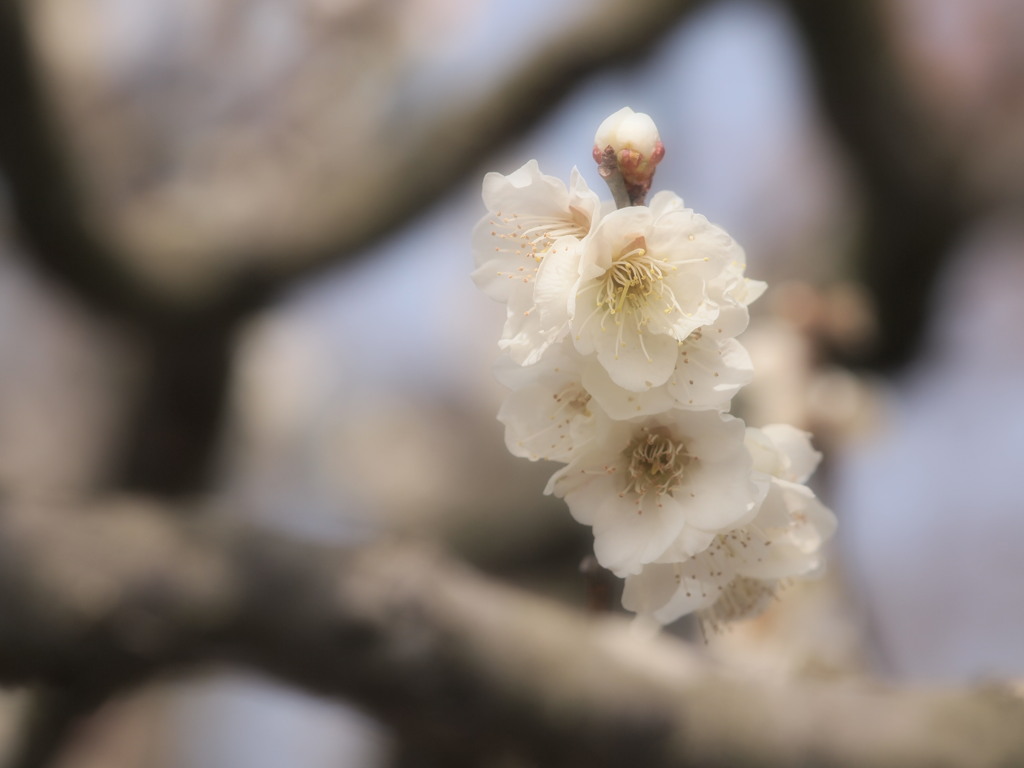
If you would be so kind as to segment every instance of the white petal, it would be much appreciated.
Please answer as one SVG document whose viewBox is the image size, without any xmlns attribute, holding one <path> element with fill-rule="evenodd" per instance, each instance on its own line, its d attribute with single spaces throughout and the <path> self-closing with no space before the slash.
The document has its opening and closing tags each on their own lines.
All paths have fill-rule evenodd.
<svg viewBox="0 0 1024 768">
<path fill-rule="evenodd" d="M 748 472 L 753 466 L 745 447 L 746 428 L 742 420 L 727 414 L 723 414 L 713 411 L 693 411 L 683 414 L 679 414 L 675 421 L 678 425 L 678 434 L 686 435 L 690 444 L 689 451 L 699 456 L 703 463 L 737 460 L 742 461 Z"/>
<path fill-rule="evenodd" d="M 543 459 L 568 462 L 595 437 L 604 414 L 583 388 L 579 373 L 579 363 L 573 357 L 571 345 L 555 345 L 545 358 L 535 365 L 523 367 L 503 359 L 496 367 L 496 377 L 512 389 L 499 410 L 498 418 L 505 426 L 506 445 L 511 454 L 533 460 Z"/>
<path fill-rule="evenodd" d="M 658 192 L 653 196 L 649 205 L 652 215 L 655 219 L 671 211 L 681 211 L 687 209 L 682 199 L 675 193 L 667 190 L 663 190 Z"/>
<path fill-rule="evenodd" d="M 726 407 L 731 398 L 753 378 L 753 364 L 745 348 L 737 340 L 729 339 L 719 342 L 712 339 L 694 343 L 686 342 L 681 348 L 676 369 L 664 386 L 678 408 L 689 409 L 704 409 Z"/>
<path fill-rule="evenodd" d="M 759 498 L 760 489 L 751 479 L 749 471 L 744 471 L 742 463 L 738 461 L 732 466 L 719 465 L 695 473 L 681 489 L 675 492 L 674 497 L 685 510 L 685 515 L 689 524 L 703 531 L 717 533 L 744 523 L 754 515 Z"/>
<path fill-rule="evenodd" d="M 777 476 L 783 471 L 782 457 L 772 440 L 760 429 L 752 427 L 747 427 L 744 440 L 748 451 L 751 455 L 754 469 L 759 472 L 772 476 Z"/>
<path fill-rule="evenodd" d="M 575 308 L 576 286 L 578 282 L 581 250 L 578 241 L 572 238 L 561 238 L 553 244 L 538 268 L 534 287 L 533 300 L 540 314 L 540 321 L 547 335 L 557 334 L 561 336 L 567 334 L 570 321 Z"/>
<path fill-rule="evenodd" d="M 710 606 L 719 598 L 722 588 L 733 578 L 733 574 L 718 567 L 714 562 L 704 558 L 695 558 L 685 563 L 646 566 L 641 574 L 627 578 L 623 596 L 623 604 L 627 609 L 641 611 L 663 624 L 671 623 L 685 615 Z"/>
<path fill-rule="evenodd" d="M 639 572 L 643 565 L 656 561 L 686 526 L 686 520 L 675 508 L 658 506 L 655 498 L 644 498 L 642 508 L 638 511 L 633 507 L 620 504 L 605 507 L 600 519 L 594 522 L 594 551 L 599 563 L 620 576 Z"/>
<path fill-rule="evenodd" d="M 624 420 L 641 416 L 661 413 L 674 408 L 676 404 L 666 385 L 654 387 L 646 391 L 637 392 L 623 388 L 612 380 L 605 368 L 594 360 L 585 364 L 582 373 L 583 384 L 602 408 L 611 418 Z"/>
<path fill-rule="evenodd" d="M 678 355 L 678 342 L 670 336 L 640 333 L 627 317 L 620 325 L 611 324 L 604 330 L 598 329 L 591 337 L 598 360 L 617 385 L 632 391 L 643 391 L 665 383 L 675 368 Z"/>
<path fill-rule="evenodd" d="M 640 573 L 628 576 L 625 581 L 622 597 L 622 604 L 626 609 L 639 614 L 651 614 L 665 606 L 672 597 L 679 585 L 676 576 L 676 570 L 671 565 L 651 564 L 644 567 Z"/>
<path fill-rule="evenodd" d="M 679 534 L 669 547 L 658 557 L 658 562 L 681 562 L 686 561 L 705 552 L 712 544 L 717 536 L 717 532 L 710 532 L 687 525 Z"/>
<path fill-rule="evenodd" d="M 801 483 L 805 482 L 816 469 L 821 459 L 821 454 L 811 446 L 811 434 L 786 424 L 772 424 L 762 427 L 762 432 L 770 439 L 777 449 L 785 458 L 786 469 L 783 478 L 794 482 Z"/>
</svg>

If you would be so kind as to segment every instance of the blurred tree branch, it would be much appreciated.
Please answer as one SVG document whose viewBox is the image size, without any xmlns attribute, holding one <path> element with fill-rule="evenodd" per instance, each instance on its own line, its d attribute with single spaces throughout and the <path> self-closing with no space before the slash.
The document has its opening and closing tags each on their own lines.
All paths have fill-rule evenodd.
<svg viewBox="0 0 1024 768">
<path fill-rule="evenodd" d="M 19 231 L 32 249 L 30 257 L 52 274 L 57 275 L 95 307 L 141 315 L 148 310 L 132 283 L 124 265 L 111 255 L 109 244 L 88 216 L 87 191 L 72 171 L 72 163 L 53 118 L 41 69 L 33 48 L 24 5 L 20 0 L 0 2 L 0 130 L 0 161 Z"/>
<path fill-rule="evenodd" d="M 886 28 L 885 5 L 877 0 L 838 0 L 826 3 L 809 0 L 786 0 L 806 47 L 821 106 L 850 157 L 849 169 L 861 184 L 864 209 L 863 236 L 856 250 L 860 275 L 875 298 L 881 334 L 869 360 L 861 361 L 882 369 L 898 368 L 909 361 L 921 342 L 935 280 L 955 239 L 976 211 L 977 202 L 970 199 L 966 157 L 954 149 L 924 109 L 911 83 L 906 64 L 895 52 L 891 31 Z"/>
<path fill-rule="evenodd" d="M 34 689 L 28 702 L 22 730 L 16 736 L 6 768 L 43 768 L 54 763 L 77 726 L 102 706 L 111 692 L 106 685 L 101 689 L 54 687 L 42 685 Z"/>
<path fill-rule="evenodd" d="M 458 88 L 436 102 L 435 113 L 418 116 L 385 147 L 352 148 L 345 177 L 334 179 L 327 191 L 294 188 L 293 179 L 280 178 L 280 196 L 299 195 L 301 215 L 286 226 L 265 226 L 256 210 L 243 223 L 215 219 L 191 220 L 159 194 L 136 203 L 125 220 L 106 221 L 90 217 L 87 182 L 78 177 L 47 102 L 48 91 L 31 52 L 24 0 L 11 0 L 0 6 L 0 110 L 8 117 L 0 134 L 0 160 L 10 182 L 13 202 L 24 235 L 36 259 L 104 311 L 126 314 L 136 322 L 166 322 L 165 315 L 224 314 L 216 305 L 240 314 L 260 305 L 294 281 L 348 258 L 427 208 L 501 146 L 534 124 L 577 84 L 598 70 L 643 54 L 699 1 L 651 0 L 642 3 L 604 0 L 554 39 L 542 44 L 484 94 L 465 99 Z M 168 260 L 195 265 L 193 275 L 177 284 L 149 279 L 140 265 Z M 218 200 L 200 201 L 191 210 L 217 209 Z M 191 193 L 201 198 L 205 191 L 199 187 Z M 244 200 L 245 189 L 239 186 L 237 198 Z"/>
<path fill-rule="evenodd" d="M 323 694 L 350 699 L 395 727 L 404 737 L 443 745 L 454 756 L 482 760 L 498 751 L 548 765 L 573 766 L 864 766 L 997 766 L 1024 761 L 1024 701 L 1007 689 L 903 690 L 849 681 L 809 681 L 780 684 L 737 679 L 698 660 L 685 646 L 665 637 L 639 638 L 621 618 L 580 614 L 488 581 L 436 553 L 409 544 L 383 543 L 354 550 L 302 543 L 214 516 L 193 519 L 126 499 L 86 509 L 6 508 L 0 522 L 0 678 L 8 683 L 40 682 L 88 688 L 100 681 L 129 685 L 155 674 L 205 662 L 238 662 Z"/>
</svg>

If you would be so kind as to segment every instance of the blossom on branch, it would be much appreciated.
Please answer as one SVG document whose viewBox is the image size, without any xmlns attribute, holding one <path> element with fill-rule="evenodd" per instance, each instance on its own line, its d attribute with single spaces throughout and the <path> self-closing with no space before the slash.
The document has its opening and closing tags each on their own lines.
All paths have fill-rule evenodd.
<svg viewBox="0 0 1024 768">
<path fill-rule="evenodd" d="M 576 252 L 583 237 L 589 234 L 600 215 L 600 199 L 587 186 L 581 175 L 574 168 L 568 188 L 560 179 L 541 173 L 536 161 L 532 159 L 512 174 L 487 173 L 484 180 L 483 197 L 488 212 L 472 233 L 476 264 L 473 279 L 488 296 L 507 303 L 507 319 L 502 346 L 521 364 L 535 362 L 547 347 L 557 339 L 559 330 L 568 321 L 564 309 L 542 319 L 536 307 L 535 294 L 546 289 L 561 295 L 562 280 L 567 273 L 574 279 L 578 257 Z"/>
<path fill-rule="evenodd" d="M 640 392 L 665 383 L 676 366 L 681 342 L 697 330 L 716 321 L 720 308 L 707 291 L 707 283 L 722 274 L 729 262 L 729 236 L 688 209 L 670 210 L 657 217 L 654 210 L 640 205 L 614 211 L 603 218 L 583 244 L 578 279 L 572 301 L 571 329 L 577 349 L 584 354 L 594 354 L 617 386 Z"/>
<path fill-rule="evenodd" d="M 499 410 L 498 419 L 506 426 L 506 446 L 513 455 L 533 460 L 541 459 L 568 462 L 593 439 L 608 418 L 581 381 L 582 366 L 578 354 L 572 346 L 563 342 L 548 351 L 540 361 L 531 366 L 523 367 L 507 361 L 500 361 L 495 370 L 496 377 L 512 391 Z"/>
<path fill-rule="evenodd" d="M 745 447 L 743 421 L 717 411 L 689 411 L 653 417 L 639 422 L 614 422 L 566 466 L 554 474 L 545 491 L 565 499 L 574 519 L 593 528 L 597 562 L 620 576 L 639 572 L 645 564 L 655 562 L 671 549 L 694 555 L 706 549 L 717 535 L 746 521 L 762 493 L 753 480 L 751 458 Z"/>
<path fill-rule="evenodd" d="M 747 523 L 716 537 L 704 551 L 691 557 L 681 548 L 664 553 L 661 563 L 646 566 L 640 574 L 626 578 L 623 606 L 641 615 L 649 615 L 661 623 L 669 623 L 695 610 L 711 626 L 758 614 L 788 579 L 813 575 L 823 567 L 821 547 L 836 529 L 836 518 L 803 483 L 810 476 L 821 457 L 810 445 L 809 435 L 786 425 L 770 425 L 761 430 L 747 428 L 745 443 L 753 462 L 753 478 L 765 490 L 755 516 Z"/>
<path fill-rule="evenodd" d="M 568 187 L 530 161 L 510 175 L 486 174 L 483 193 L 487 214 L 474 230 L 475 282 L 491 297 L 506 304 L 506 321 L 499 347 L 505 354 L 495 373 L 511 391 L 499 412 L 509 452 L 531 460 L 546 459 L 564 464 L 550 479 L 545 492 L 564 498 L 574 519 L 592 528 L 597 562 L 626 580 L 623 606 L 665 624 L 694 611 L 711 627 L 759 612 L 788 580 L 820 572 L 823 545 L 835 529 L 835 518 L 805 484 L 820 459 L 807 434 L 781 424 L 754 430 L 729 413 L 732 398 L 754 375 L 751 359 L 737 337 L 748 327 L 749 305 L 765 291 L 765 283 L 745 277 L 745 252 L 726 232 L 686 206 L 677 195 L 664 190 L 642 205 L 664 150 L 651 117 L 625 108 L 601 123 L 593 153 L 619 207 L 604 205 L 574 169 Z"/>
</svg>

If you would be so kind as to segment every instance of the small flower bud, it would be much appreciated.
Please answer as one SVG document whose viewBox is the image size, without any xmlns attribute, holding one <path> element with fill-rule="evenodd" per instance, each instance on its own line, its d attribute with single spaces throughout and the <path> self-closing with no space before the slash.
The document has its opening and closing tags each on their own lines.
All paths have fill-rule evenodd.
<svg viewBox="0 0 1024 768">
<path fill-rule="evenodd" d="M 624 149 L 634 150 L 642 155 L 649 156 L 655 152 L 657 146 L 661 143 L 657 128 L 651 117 L 644 113 L 637 113 L 627 106 L 607 117 L 600 125 L 595 136 L 595 145 L 601 150 L 610 145 L 617 151 Z"/>
<path fill-rule="evenodd" d="M 630 107 L 625 107 L 603 120 L 596 133 L 593 157 L 598 164 L 607 163 L 606 157 L 611 149 L 633 204 L 641 204 L 649 189 L 657 165 L 664 156 L 665 151 L 655 124 L 650 115 L 634 112 Z"/>
</svg>

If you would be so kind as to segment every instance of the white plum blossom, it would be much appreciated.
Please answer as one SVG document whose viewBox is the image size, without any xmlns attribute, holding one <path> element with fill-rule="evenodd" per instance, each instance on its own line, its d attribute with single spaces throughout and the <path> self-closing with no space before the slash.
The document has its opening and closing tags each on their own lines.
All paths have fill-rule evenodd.
<svg viewBox="0 0 1024 768">
<path fill-rule="evenodd" d="M 482 190 L 487 213 L 474 230 L 475 282 L 486 294 L 507 305 L 496 376 L 510 390 L 499 412 L 509 452 L 526 459 L 561 462 L 544 491 L 565 499 L 573 518 L 592 529 L 597 562 L 626 580 L 623 606 L 665 624 L 693 611 L 710 627 L 759 612 L 789 579 L 812 575 L 822 568 L 822 546 L 835 529 L 835 518 L 805 484 L 820 459 L 806 433 L 781 424 L 753 430 L 728 413 L 732 399 L 753 376 L 752 361 L 737 337 L 749 323 L 749 305 L 763 293 L 766 284 L 745 277 L 745 252 L 726 232 L 692 210 L 674 193 L 662 191 L 643 206 L 664 147 L 651 117 L 626 108 L 605 119 L 597 131 L 593 155 L 614 196 L 614 206 L 604 205 L 574 168 L 568 186 L 530 161 L 510 175 L 487 173 Z"/>
<path fill-rule="evenodd" d="M 576 280 L 579 243 L 592 229 L 600 214 L 600 199 L 587 186 L 579 172 L 574 168 L 568 188 L 560 179 L 541 173 L 537 161 L 531 160 L 510 175 L 487 173 L 483 186 L 483 199 L 489 213 L 476 225 L 473 236 L 476 267 L 472 278 L 486 294 L 507 304 L 507 317 L 502 344 L 516 362 L 523 364 L 535 362 L 547 347 L 565 333 L 568 310 L 557 301 L 546 301 L 547 312 L 543 320 L 536 306 L 536 292 L 552 292 L 565 303 L 567 291 L 566 281 Z"/>
<path fill-rule="evenodd" d="M 755 480 L 767 490 L 754 518 L 750 522 L 717 536 L 707 549 L 692 557 L 681 551 L 666 551 L 661 562 L 646 566 L 640 574 L 627 577 L 622 605 L 638 614 L 650 616 L 661 623 L 668 623 L 696 610 L 711 626 L 757 614 L 774 596 L 781 583 L 790 578 L 814 576 L 823 565 L 822 546 L 836 529 L 835 517 L 804 484 L 821 458 L 811 446 L 808 434 L 787 425 L 771 425 L 761 429 L 747 428 L 745 443 L 752 457 Z"/>
<path fill-rule="evenodd" d="M 694 555 L 708 547 L 718 533 L 744 523 L 755 507 L 761 491 L 753 481 L 750 453 L 744 447 L 744 422 L 716 411 L 691 411 L 634 422 L 612 422 L 567 465 L 552 477 L 545 491 L 565 499 L 575 520 L 592 527 L 598 563 L 621 576 L 638 573 L 644 565 L 656 561 L 672 546 Z"/>
<path fill-rule="evenodd" d="M 746 329 L 749 318 L 748 306 L 762 295 L 767 287 L 766 283 L 745 277 L 746 258 L 742 247 L 726 234 L 728 240 L 720 242 L 727 255 L 723 268 L 706 286 L 709 299 L 715 302 L 720 310 L 710 333 L 720 338 L 733 338 Z M 655 216 L 662 216 L 674 211 L 694 214 L 677 194 L 663 190 L 653 197 L 650 206 Z"/>
<path fill-rule="evenodd" d="M 548 246 L 537 266 L 532 287 L 513 290 L 506 307 L 506 321 L 499 348 L 508 353 L 511 360 L 520 365 L 530 365 L 539 361 L 547 349 L 568 336 L 572 315 L 572 298 L 571 287 L 577 280 L 581 251 L 583 242 L 570 235 L 556 240 Z"/>
<path fill-rule="evenodd" d="M 589 188 L 577 170 L 573 169 L 569 186 L 559 179 L 542 173 L 536 160 L 531 160 L 509 175 L 490 172 L 484 178 L 482 197 L 488 212 L 478 223 L 473 232 L 473 242 L 476 264 L 473 279 L 488 296 L 505 302 L 514 286 L 524 283 L 529 284 L 550 245 L 561 237 L 570 236 L 579 239 L 588 234 L 599 214 L 600 200 Z"/>
<path fill-rule="evenodd" d="M 571 344 L 563 342 L 549 350 L 538 363 L 524 367 L 505 360 L 499 361 L 495 369 L 496 378 L 512 390 L 499 410 L 498 418 L 505 426 L 506 445 L 511 454 L 536 461 L 540 459 L 568 462 L 597 434 L 607 417 L 585 389 L 581 380 L 582 363 Z"/>
<path fill-rule="evenodd" d="M 681 351 L 680 343 L 703 326 L 713 326 L 720 313 L 720 303 L 709 294 L 708 285 L 717 279 L 728 287 L 727 270 L 732 271 L 735 257 L 743 253 L 728 234 L 691 210 L 682 207 L 634 206 L 606 214 L 583 243 L 579 281 L 571 311 L 571 328 L 577 349 L 584 354 L 594 354 L 617 386 L 636 392 L 663 385 L 675 371 Z M 728 333 L 715 328 L 715 334 L 724 338 Z M 728 290 L 722 290 L 718 299 L 725 299 Z"/>
</svg>

